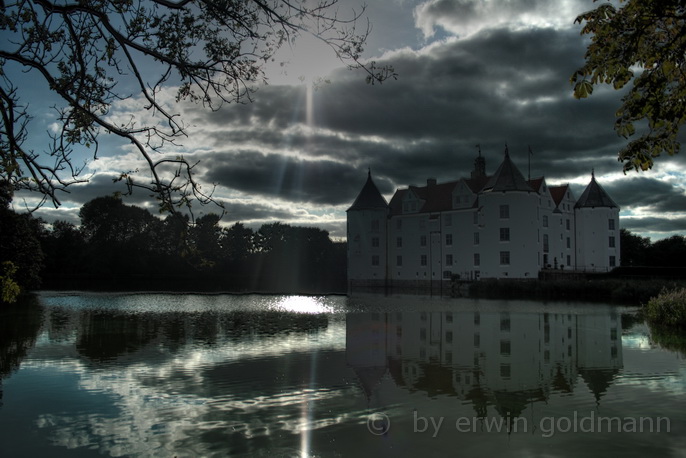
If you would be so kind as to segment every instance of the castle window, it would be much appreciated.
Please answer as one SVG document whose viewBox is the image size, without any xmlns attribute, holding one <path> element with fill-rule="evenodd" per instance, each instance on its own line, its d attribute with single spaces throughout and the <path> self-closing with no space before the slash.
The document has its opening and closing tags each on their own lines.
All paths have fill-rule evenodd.
<svg viewBox="0 0 686 458">
<path fill-rule="evenodd" d="M 549 216 L 545 215 L 543 217 L 543 227 L 548 227 L 548 217 Z"/>
<path fill-rule="evenodd" d="M 452 275 L 452 271 L 448 270 L 444 270 L 446 271 L 443 271 L 443 278 L 446 279 L 450 279 Z"/>
<path fill-rule="evenodd" d="M 398 266 L 402 266 L 402 256 L 400 255 L 398 255 L 396 261 L 396 265 Z"/>
<path fill-rule="evenodd" d="M 446 257 L 446 265 L 448 266 L 452 266 L 453 264 L 453 255 L 451 254 L 447 254 Z"/>
<path fill-rule="evenodd" d="M 548 234 L 544 234 L 543 237 L 543 250 L 545 253 L 549 252 L 549 243 Z"/>
<path fill-rule="evenodd" d="M 511 376 L 511 368 L 510 364 L 501 364 L 500 369 L 500 375 L 502 378 L 509 379 Z"/>
<path fill-rule="evenodd" d="M 396 222 L 396 226 L 397 230 L 401 230 L 402 228 L 402 219 L 397 219 Z"/>
<path fill-rule="evenodd" d="M 452 244 L 452 234 L 446 234 L 445 239 L 445 241 L 447 246 L 451 246 Z"/>
<path fill-rule="evenodd" d="M 509 241 L 510 239 L 510 229 L 508 228 L 500 228 L 500 241 Z"/>
<path fill-rule="evenodd" d="M 569 230 L 570 230 L 570 219 L 567 219 L 566 222 L 566 229 Z"/>
<path fill-rule="evenodd" d="M 372 255 L 371 262 L 372 266 L 379 266 L 379 256 L 377 255 Z"/>
<path fill-rule="evenodd" d="M 567 248 L 571 248 L 571 241 L 570 237 L 567 237 L 566 242 L 566 244 Z"/>
<path fill-rule="evenodd" d="M 503 331 L 510 331 L 511 325 L 510 316 L 509 312 L 501 312 L 500 315 L 500 330 Z"/>
<path fill-rule="evenodd" d="M 614 256 L 610 256 L 609 259 L 609 263 L 610 267 L 615 267 L 616 265 L 616 257 Z"/>
<path fill-rule="evenodd" d="M 396 242 L 396 246 L 399 248 L 403 247 L 402 246 L 402 237 L 397 237 Z"/>
<path fill-rule="evenodd" d="M 452 224 L 452 215 L 448 214 L 447 213 L 444 217 L 445 222 L 445 226 L 451 226 Z"/>
<path fill-rule="evenodd" d="M 477 232 L 475 232 L 474 235 L 474 245 L 479 245 L 480 241 L 480 234 Z"/>
<path fill-rule="evenodd" d="M 614 236 L 610 236 L 609 239 L 609 246 L 610 248 L 614 248 L 615 246 L 615 238 Z"/>
<path fill-rule="evenodd" d="M 613 219 L 609 219 L 608 222 L 608 229 L 611 230 L 615 230 L 615 220 Z"/>
<path fill-rule="evenodd" d="M 427 264 L 427 255 L 421 255 L 420 260 L 420 265 L 422 266 L 426 266 Z"/>
<path fill-rule="evenodd" d="M 371 230 L 374 232 L 378 232 L 379 230 L 379 220 L 372 220 L 371 223 Z"/>
<path fill-rule="evenodd" d="M 427 245 L 427 240 L 426 235 L 421 235 L 420 238 L 420 246 L 424 247 L 425 246 Z"/>
<path fill-rule="evenodd" d="M 505 219 L 509 218 L 509 205 L 505 204 L 504 205 L 500 205 L 499 210 L 500 217 L 501 219 Z"/>
<path fill-rule="evenodd" d="M 474 266 L 480 266 L 480 255 L 479 253 L 475 253 L 474 256 Z"/>
<path fill-rule="evenodd" d="M 377 237 L 372 237 L 371 242 L 372 247 L 379 247 L 379 238 Z"/>
<path fill-rule="evenodd" d="M 501 340 L 500 343 L 500 354 L 503 356 L 510 356 L 511 352 L 511 342 L 508 340 Z"/>
<path fill-rule="evenodd" d="M 510 252 L 508 251 L 501 251 L 500 254 L 500 265 L 510 265 Z"/>
</svg>

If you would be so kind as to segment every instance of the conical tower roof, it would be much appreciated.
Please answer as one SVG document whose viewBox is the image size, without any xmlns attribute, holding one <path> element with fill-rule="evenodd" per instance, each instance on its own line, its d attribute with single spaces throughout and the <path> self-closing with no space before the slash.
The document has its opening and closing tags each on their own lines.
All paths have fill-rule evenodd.
<svg viewBox="0 0 686 458">
<path fill-rule="evenodd" d="M 594 172 L 592 172 L 592 177 L 591 181 L 582 194 L 575 205 L 575 208 L 601 207 L 618 208 L 618 206 L 598 183 L 595 179 Z"/>
<path fill-rule="evenodd" d="M 371 176 L 371 171 L 369 171 L 367 180 L 365 184 L 352 205 L 347 211 L 354 210 L 377 209 L 388 209 L 388 204 L 374 183 Z"/>
<path fill-rule="evenodd" d="M 505 158 L 497 170 L 483 188 L 482 192 L 494 192 L 521 191 L 532 192 L 534 191 L 514 164 L 510 158 L 508 149 L 506 145 L 505 152 Z"/>
</svg>

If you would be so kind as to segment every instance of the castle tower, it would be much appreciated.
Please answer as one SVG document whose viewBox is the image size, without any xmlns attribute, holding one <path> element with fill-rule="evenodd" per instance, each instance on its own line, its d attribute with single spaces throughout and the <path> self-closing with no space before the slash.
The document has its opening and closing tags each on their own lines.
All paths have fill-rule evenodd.
<svg viewBox="0 0 686 458">
<path fill-rule="evenodd" d="M 349 290 L 356 285 L 374 287 L 384 287 L 387 277 L 387 226 L 389 210 L 388 204 L 372 180 L 371 171 L 369 171 L 367 181 L 352 205 L 347 211 L 348 269 L 348 278 Z"/>
<path fill-rule="evenodd" d="M 540 251 L 538 235 L 539 222 L 537 209 L 539 197 L 513 162 L 506 147 L 503 161 L 478 195 L 479 209 L 474 220 L 474 230 L 479 232 L 480 242 L 478 249 L 482 278 L 536 278 L 540 269 Z"/>
<path fill-rule="evenodd" d="M 597 272 L 607 272 L 620 265 L 619 207 L 596 181 L 593 171 L 590 182 L 575 205 L 574 210 L 575 214 L 577 259 L 576 269 Z"/>
</svg>

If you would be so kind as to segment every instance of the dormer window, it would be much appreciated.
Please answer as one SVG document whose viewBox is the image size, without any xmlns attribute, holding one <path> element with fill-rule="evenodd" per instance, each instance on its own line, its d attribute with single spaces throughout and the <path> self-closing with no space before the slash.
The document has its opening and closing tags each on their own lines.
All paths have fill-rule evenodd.
<svg viewBox="0 0 686 458">
<path fill-rule="evenodd" d="M 413 192 L 409 192 L 404 199 L 402 206 L 403 213 L 414 213 L 418 212 L 421 207 L 421 202 L 418 200 Z"/>
</svg>

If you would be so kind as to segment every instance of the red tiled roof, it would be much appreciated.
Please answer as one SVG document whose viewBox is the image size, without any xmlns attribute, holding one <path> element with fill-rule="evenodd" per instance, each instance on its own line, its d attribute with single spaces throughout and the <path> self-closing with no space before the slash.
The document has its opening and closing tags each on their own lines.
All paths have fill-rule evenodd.
<svg viewBox="0 0 686 458">
<path fill-rule="evenodd" d="M 544 177 L 539 177 L 541 178 L 537 178 L 528 180 L 528 183 L 535 191 L 540 192 L 540 188 L 544 180 Z"/>
<path fill-rule="evenodd" d="M 561 186 L 549 187 L 550 192 L 554 202 L 555 202 L 556 206 L 560 204 L 569 188 L 569 185 L 563 185 Z"/>
</svg>

